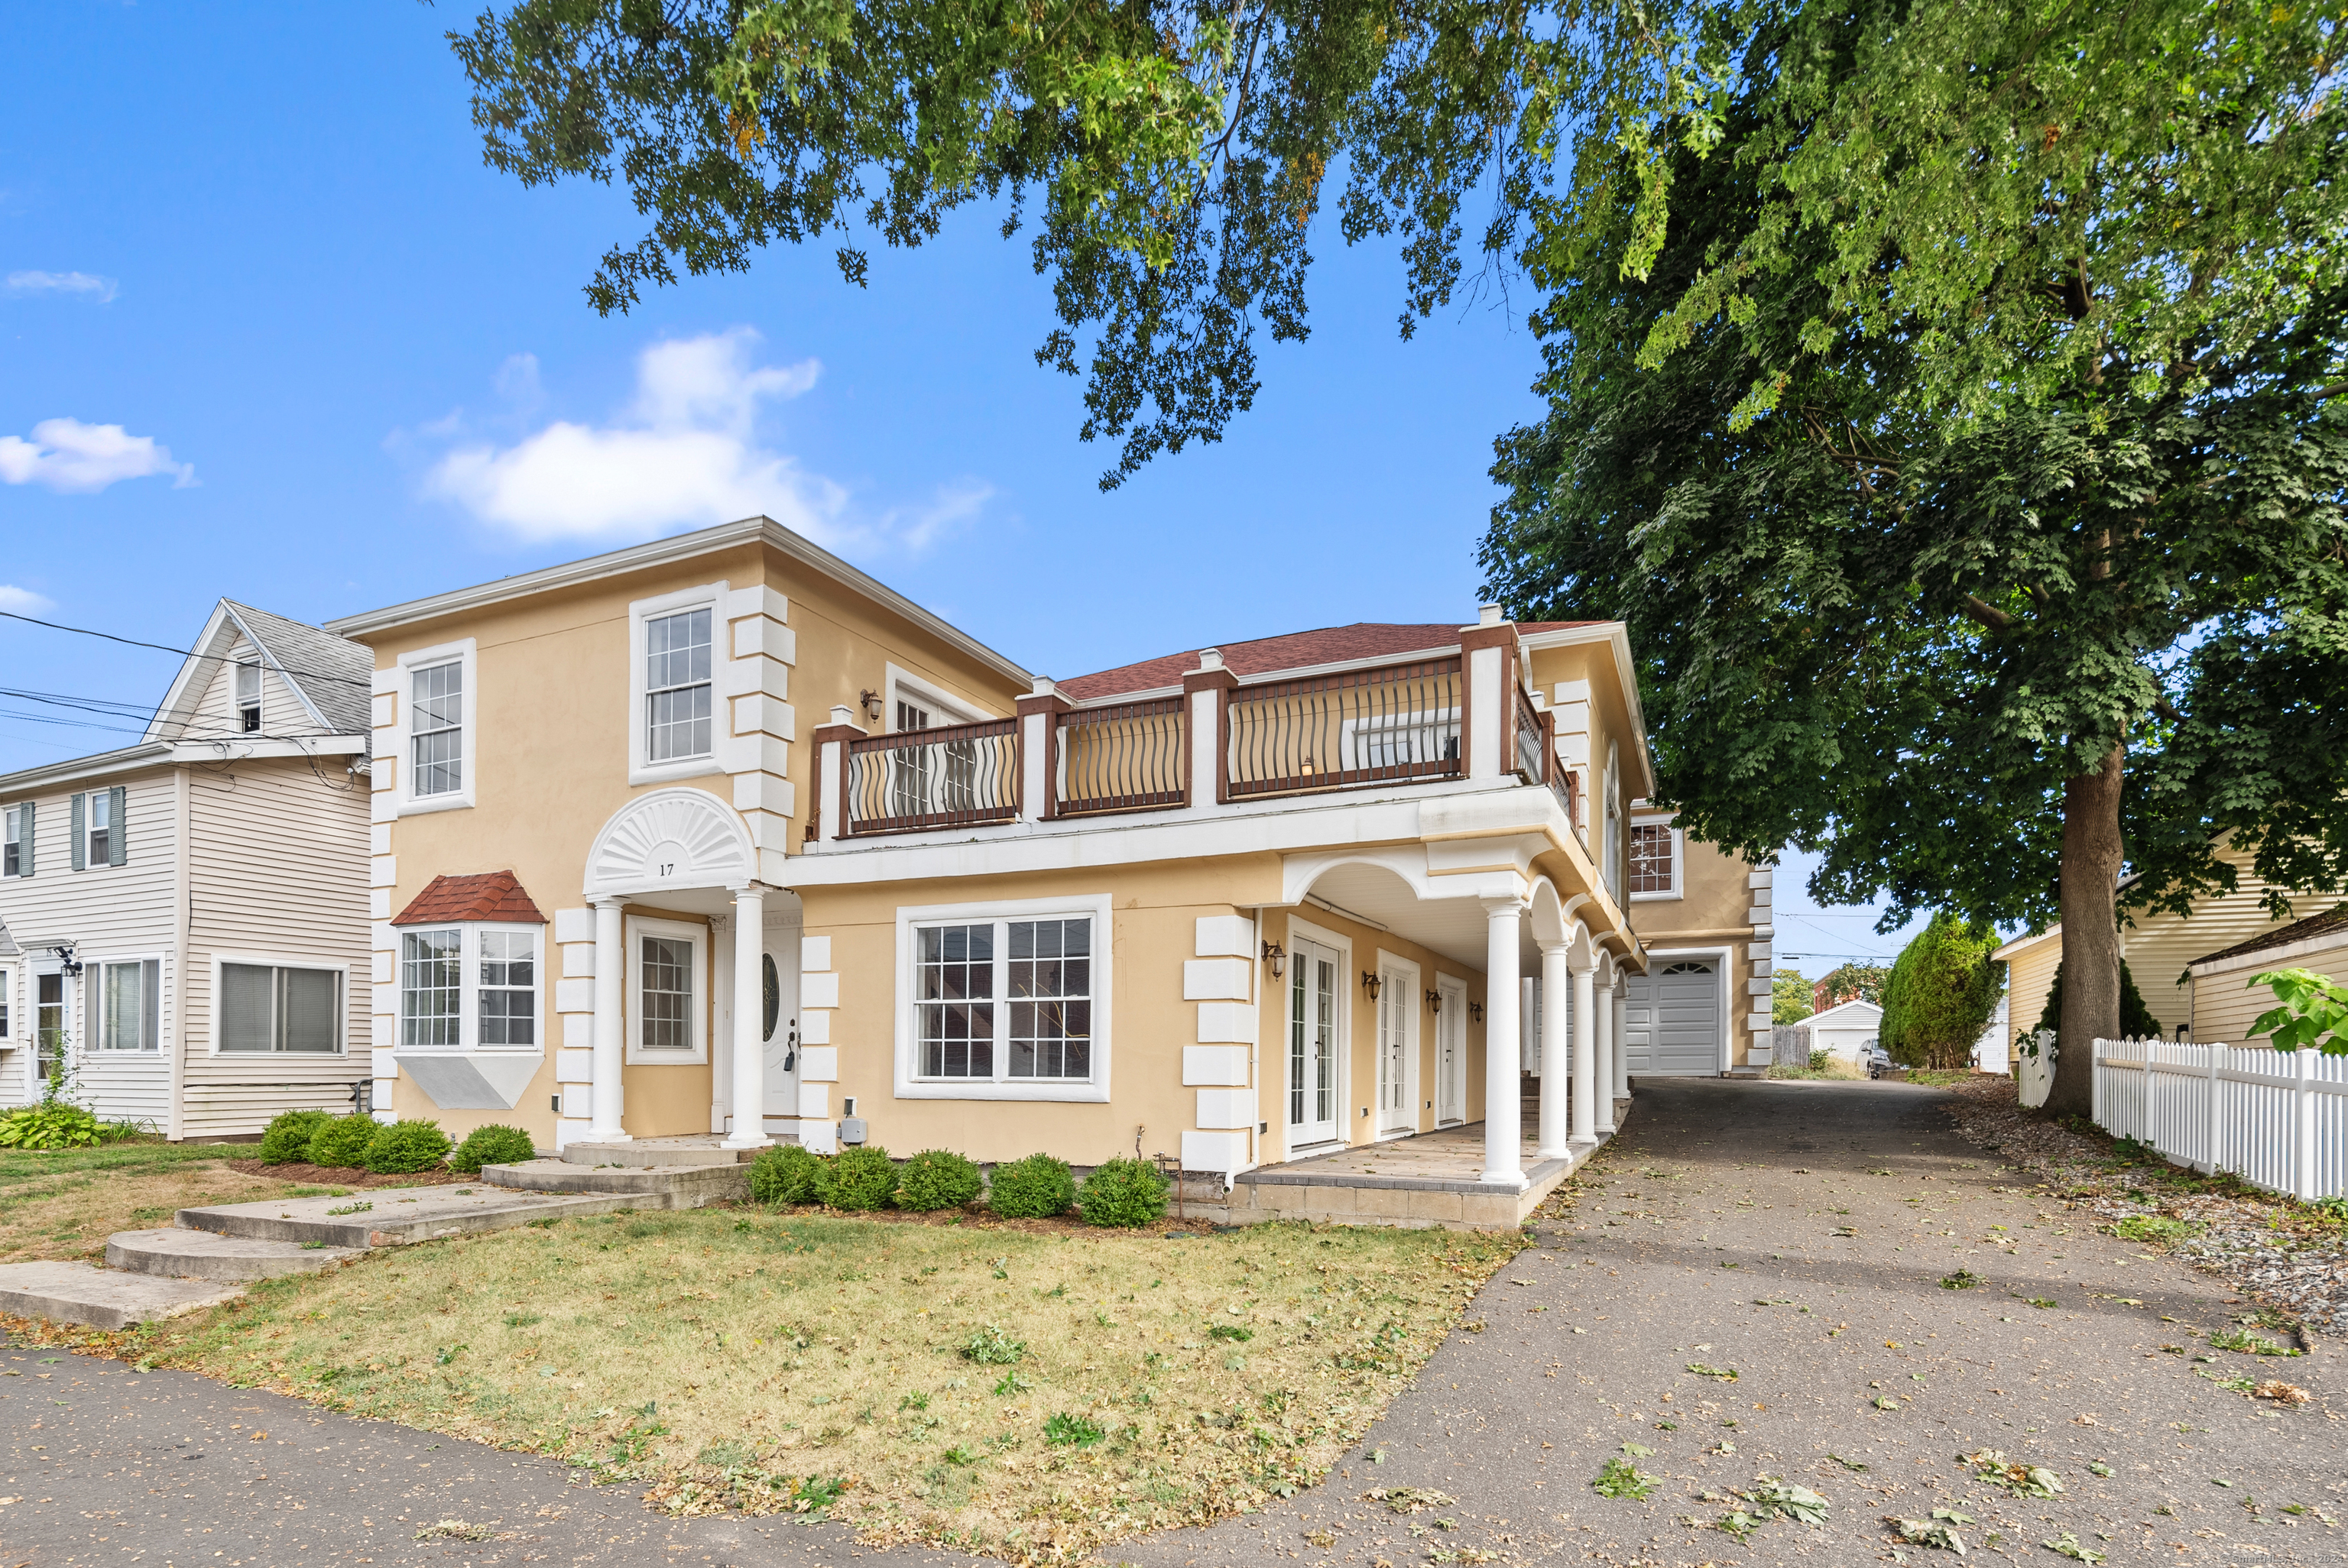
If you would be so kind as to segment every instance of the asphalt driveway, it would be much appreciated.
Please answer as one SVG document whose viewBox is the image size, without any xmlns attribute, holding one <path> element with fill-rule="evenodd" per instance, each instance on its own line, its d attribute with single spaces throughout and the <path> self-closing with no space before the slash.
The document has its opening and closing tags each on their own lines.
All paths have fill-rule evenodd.
<svg viewBox="0 0 2348 1568">
<path fill-rule="evenodd" d="M 2202 1337 L 2243 1312 L 2217 1284 L 2104 1234 L 1952 1132 L 1932 1091 L 1901 1084 L 1733 1082 L 1643 1081 L 1626 1134 L 1540 1222 L 1540 1245 L 1499 1274 L 1412 1389 L 1324 1485 L 1241 1520 L 1128 1543 L 1117 1556 L 1146 1568 L 1301 1560 L 1375 1568 L 1424 1563 L 1776 1563 L 1946 1560 L 1932 1547 L 1892 1544 L 1885 1516 L 1941 1521 L 1970 1550 L 2055 1563 L 2052 1541 L 2115 1563 L 2348 1563 L 2348 1399 L 2336 1340 L 2289 1360 L 2208 1348 Z M 571 1484 L 566 1469 L 174 1373 L 0 1348 L 0 1567 L 142 1563 L 967 1563 L 962 1554 L 856 1549 L 837 1527 L 746 1519 L 673 1521 L 644 1510 L 631 1491 Z M 1958 1458 L 1987 1449 L 2060 1485 L 2052 1495 L 2018 1494 L 1975 1476 Z M 1758 1476 L 1808 1488 L 1826 1502 L 1820 1526 L 1766 1516 Z M 2310 1402 L 2283 1409 L 2224 1385 L 2276 1376 L 2312 1391 Z M 1645 1477 L 1645 1498 L 1600 1496 L 1591 1482 L 1612 1460 Z M 445 1519 L 482 1538 L 415 1537 Z"/>
</svg>

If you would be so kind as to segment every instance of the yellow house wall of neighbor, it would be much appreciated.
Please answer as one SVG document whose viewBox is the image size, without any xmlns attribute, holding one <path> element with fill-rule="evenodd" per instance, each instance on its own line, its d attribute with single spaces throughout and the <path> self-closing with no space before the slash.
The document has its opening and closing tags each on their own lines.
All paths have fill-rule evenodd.
<svg viewBox="0 0 2348 1568">
<path fill-rule="evenodd" d="M 376 650 L 377 670 L 396 670 L 401 654 L 469 639 L 477 644 L 471 704 L 473 806 L 403 815 L 386 825 L 395 868 L 383 918 L 394 917 L 437 876 L 510 870 L 547 917 L 582 905 L 587 856 L 604 822 L 632 797 L 670 785 L 629 784 L 631 727 L 637 720 L 630 696 L 630 604 L 723 580 L 733 589 L 762 585 L 786 597 L 796 656 L 788 684 L 800 741 L 839 703 L 856 709 L 861 690 L 886 691 L 891 663 L 973 708 L 1009 715 L 1018 694 L 1003 678 L 855 590 L 755 542 L 358 637 Z M 390 1106 L 400 1118 L 435 1117 L 453 1137 L 488 1122 L 520 1126 L 550 1147 L 554 1135 L 555 1054 L 563 1038 L 553 999 L 562 960 L 548 929 L 544 969 L 545 1062 L 510 1110 L 441 1110 L 405 1074 L 395 1082 Z M 623 1124 L 636 1137 L 708 1131 L 710 1067 L 628 1063 Z M 814 747 L 788 743 L 784 749 L 793 801 L 787 838 L 794 850 L 813 794 Z M 403 743 L 378 760 L 381 788 L 395 788 L 407 761 Z M 733 800 L 730 778 L 716 773 L 674 782 Z M 703 997 L 714 1007 L 715 942 L 704 948 Z M 376 1044 L 397 1043 L 396 1019 L 376 1018 Z M 407 692 L 394 697 L 393 721 L 404 737 Z M 705 916 L 668 911 L 671 917 L 705 925 Z"/>
<path fill-rule="evenodd" d="M 840 1006 L 830 1020 L 830 1039 L 838 1052 L 837 1095 L 855 1097 L 872 1142 L 901 1156 L 932 1147 L 951 1148 L 984 1162 L 1041 1152 L 1084 1164 L 1134 1152 L 1138 1131 L 1144 1155 L 1179 1151 L 1183 1131 L 1198 1128 L 1198 1086 L 1184 1084 L 1184 1049 L 1197 1045 L 1199 1003 L 1184 997 L 1184 964 L 1196 956 L 1197 921 L 1203 917 L 1256 916 L 1249 897 L 1279 897 L 1280 861 L 1267 855 L 1025 876 L 807 890 L 805 934 L 830 939 L 832 966 L 840 977 Z M 947 906 L 977 913 L 1014 901 L 1103 898 L 1110 900 L 1109 1100 L 1105 1102 L 984 1099 L 899 1099 L 894 1090 L 899 1013 L 899 909 Z M 1375 1020 L 1357 971 L 1375 966 L 1379 948 L 1420 964 L 1423 989 L 1432 988 L 1437 970 L 1466 979 L 1471 1000 L 1483 1001 L 1482 975 L 1375 928 L 1313 906 L 1293 914 L 1352 939 L 1354 962 L 1344 977 L 1349 1138 L 1368 1142 L 1374 1122 L 1358 1115 L 1373 1084 Z M 1259 958 L 1249 958 L 1250 989 L 1258 1015 L 1258 1041 L 1252 1055 L 1258 1120 L 1271 1130 L 1254 1141 L 1258 1162 L 1282 1159 L 1285 991 Z M 1481 1116 L 1481 1025 L 1468 1030 L 1469 1120 Z M 1432 1098 L 1434 1032 L 1427 1015 L 1419 1028 L 1419 1101 Z M 1290 911 L 1273 910 L 1262 919 L 1255 939 L 1287 943 Z M 1421 1108 L 1417 1126 L 1432 1127 L 1432 1112 Z"/>
</svg>

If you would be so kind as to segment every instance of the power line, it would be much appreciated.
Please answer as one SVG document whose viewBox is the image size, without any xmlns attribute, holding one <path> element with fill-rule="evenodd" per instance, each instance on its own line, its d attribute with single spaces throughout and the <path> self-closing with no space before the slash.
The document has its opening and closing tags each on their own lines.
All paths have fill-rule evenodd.
<svg viewBox="0 0 2348 1568">
<path fill-rule="evenodd" d="M 184 658 L 194 658 L 214 662 L 246 662 L 221 656 L 205 655 L 167 645 L 127 638 L 94 630 L 48 621 L 14 612 L 0 611 L 0 617 L 56 630 L 98 638 L 125 645 L 170 652 Z M 323 671 L 295 670 L 281 665 L 274 665 L 282 673 L 367 688 L 372 692 L 372 679 L 365 681 Z"/>
</svg>

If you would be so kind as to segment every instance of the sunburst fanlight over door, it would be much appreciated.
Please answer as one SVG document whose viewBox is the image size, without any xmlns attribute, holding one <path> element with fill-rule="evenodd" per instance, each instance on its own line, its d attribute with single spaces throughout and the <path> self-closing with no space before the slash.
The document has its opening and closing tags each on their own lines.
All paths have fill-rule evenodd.
<svg viewBox="0 0 2348 1568">
<path fill-rule="evenodd" d="M 736 815 L 715 797 L 700 790 L 678 789 L 657 792 L 631 802 L 608 822 L 591 856 L 587 890 L 590 894 L 627 892 L 657 887 L 710 886 L 742 882 L 752 875 L 752 860 L 747 837 Z"/>
</svg>

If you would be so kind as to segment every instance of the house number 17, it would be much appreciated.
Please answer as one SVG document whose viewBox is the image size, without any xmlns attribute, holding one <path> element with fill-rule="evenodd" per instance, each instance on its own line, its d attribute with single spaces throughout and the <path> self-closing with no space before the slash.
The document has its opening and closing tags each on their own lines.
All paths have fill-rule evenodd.
<svg viewBox="0 0 2348 1568">
<path fill-rule="evenodd" d="M 664 876 L 673 876 L 675 869 L 675 863 L 662 863 L 659 866 L 657 875 Z"/>
</svg>

